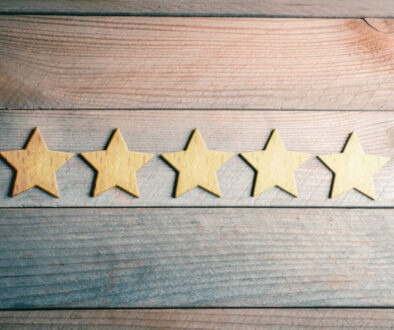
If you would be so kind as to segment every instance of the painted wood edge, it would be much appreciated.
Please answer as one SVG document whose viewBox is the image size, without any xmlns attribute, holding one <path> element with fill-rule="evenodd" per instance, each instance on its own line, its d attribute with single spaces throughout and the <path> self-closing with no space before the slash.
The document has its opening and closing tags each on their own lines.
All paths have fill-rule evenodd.
<svg viewBox="0 0 394 330">
<path fill-rule="evenodd" d="M 29 0 L 18 0 L 12 1 L 0 0 L 0 13 L 7 14 L 54 14 L 113 15 L 143 15 L 220 16 L 230 16 L 295 17 L 363 17 L 367 16 L 384 17 L 394 17 L 394 10 L 390 0 L 371 1 L 367 0 L 349 0 L 345 1 L 335 0 L 328 1 L 302 0 L 291 1 L 285 0 L 232 0 L 228 1 L 214 0 L 187 1 L 169 0 L 139 0 L 135 1 L 115 0 L 110 3 L 100 0 L 93 3 L 87 2 L 77 2 L 69 0 L 56 1 L 44 0 L 39 1 Z"/>
<path fill-rule="evenodd" d="M 265 329 L 304 329 L 308 327 L 318 328 L 325 327 L 332 329 L 346 329 L 350 328 L 365 329 L 386 329 L 391 328 L 394 321 L 394 310 L 390 309 L 162 309 L 156 310 L 152 309 L 134 310 L 107 310 L 59 310 L 47 311 L 43 310 L 37 311 L 0 311 L 0 326 L 4 329 L 44 329 L 56 327 L 67 328 L 71 327 L 96 328 L 108 327 L 115 328 L 123 328 L 137 327 L 141 329 L 163 328 L 172 329 L 254 329 L 259 326 Z"/>
</svg>

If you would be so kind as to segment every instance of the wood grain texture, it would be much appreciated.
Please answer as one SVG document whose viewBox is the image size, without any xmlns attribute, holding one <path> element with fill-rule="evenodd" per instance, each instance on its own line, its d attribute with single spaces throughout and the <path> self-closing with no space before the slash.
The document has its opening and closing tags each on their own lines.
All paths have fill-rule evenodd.
<svg viewBox="0 0 394 330">
<path fill-rule="evenodd" d="M 392 209 L 288 209 L 212 208 L 86 209 L 39 208 L 35 209 L 0 209 L 0 308 L 89 307 L 179 307 L 238 306 L 242 307 L 307 306 L 394 306 L 393 276 L 394 272 L 394 253 L 393 242 L 394 226 Z"/>
<path fill-rule="evenodd" d="M 74 310 L 52 311 L 26 311 L 0 312 L 0 325 L 4 329 L 51 329 L 55 328 L 68 329 L 82 328 L 87 329 L 101 329 L 109 327 L 113 329 L 216 329 L 232 330 L 239 329 L 250 330 L 258 328 L 271 329 L 304 329 L 308 328 L 349 329 L 390 329 L 394 322 L 394 310 L 380 309 L 251 309 L 201 309 L 197 310 L 189 309 L 172 309 L 148 310 Z"/>
<path fill-rule="evenodd" d="M 360 19 L 296 19 L 184 17 L 130 17 L 20 16 L 0 17 L 0 108 L 8 109 L 117 108 L 161 108 L 290 109 L 383 110 L 394 110 L 394 56 L 394 34 L 390 33 L 393 20 L 386 20 L 382 23 L 376 19 L 367 21 Z"/>
<path fill-rule="evenodd" d="M 186 0 L 181 1 L 177 0 L 114 0 L 110 2 L 102 0 L 88 1 L 59 0 L 55 1 L 47 0 L 7 0 L 0 0 L 0 13 L 15 13 L 22 14 L 26 13 L 67 14 L 121 14 L 144 15 L 234 15 L 261 16 L 290 16 L 343 17 L 363 17 L 368 16 L 383 17 L 394 16 L 394 9 L 390 0 L 371 1 L 367 0 L 332 0 L 328 1 L 316 0 L 203 0 L 194 1 Z"/>
<path fill-rule="evenodd" d="M 5 162 L 0 161 L 0 207 L 43 206 L 251 206 L 319 206 L 392 207 L 394 203 L 394 112 L 290 111 L 102 111 L 57 111 L 0 111 L 0 151 L 13 150 L 23 148 L 33 128 L 38 125 L 50 150 L 78 153 L 104 149 L 114 129 L 119 128 L 129 149 L 138 152 L 148 153 L 157 155 L 137 172 L 137 176 L 140 198 L 136 198 L 116 188 L 92 199 L 91 194 L 96 172 L 80 157 L 75 156 L 56 172 L 60 198 L 56 199 L 35 188 L 11 198 L 9 194 L 13 172 Z M 236 153 L 217 173 L 222 197 L 217 197 L 199 188 L 194 189 L 177 198 L 172 198 L 177 173 L 158 155 L 184 149 L 192 132 L 196 126 L 200 130 L 208 149 Z M 238 154 L 249 151 L 262 150 L 273 129 L 277 129 L 287 149 L 314 155 L 295 172 L 299 198 L 295 198 L 278 188 L 274 188 L 256 197 L 251 197 L 255 172 Z M 356 132 L 365 153 L 392 158 L 373 177 L 376 193 L 376 202 L 361 194 L 353 190 L 334 199 L 329 199 L 332 173 L 316 156 L 341 152 L 352 130 Z"/>
</svg>

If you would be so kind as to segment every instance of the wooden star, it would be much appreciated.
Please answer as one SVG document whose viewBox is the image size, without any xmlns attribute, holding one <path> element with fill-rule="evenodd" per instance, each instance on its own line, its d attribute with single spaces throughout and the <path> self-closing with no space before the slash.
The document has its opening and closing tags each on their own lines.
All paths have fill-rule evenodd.
<svg viewBox="0 0 394 330">
<path fill-rule="evenodd" d="M 97 196 L 102 193 L 115 187 L 118 187 L 136 197 L 139 197 L 136 175 L 136 172 L 155 155 L 151 154 L 129 151 L 119 129 L 116 129 L 106 149 L 99 151 L 81 153 L 81 156 L 98 172 L 93 193 L 93 197 Z"/>
<path fill-rule="evenodd" d="M 187 146 L 186 150 L 164 154 L 160 155 L 173 167 L 178 171 L 178 177 L 175 195 L 175 197 L 178 197 L 192 189 L 198 186 L 219 197 L 220 197 L 220 190 L 217 178 L 216 171 L 223 166 L 226 161 L 232 157 L 233 153 L 209 150 L 202 138 L 197 128 L 196 128 L 193 133 L 191 138 Z"/>
<path fill-rule="evenodd" d="M 372 199 L 376 198 L 373 184 L 372 175 L 380 169 L 390 158 L 370 155 L 365 154 L 359 141 L 354 131 L 350 136 L 348 141 L 342 153 L 326 155 L 319 155 L 318 157 L 334 174 L 333 184 L 330 197 L 333 198 L 342 194 L 352 189 L 355 189 Z"/>
<path fill-rule="evenodd" d="M 36 186 L 50 194 L 58 198 L 59 198 L 55 172 L 61 167 L 74 155 L 71 153 L 61 152 L 48 150 L 47 146 L 41 135 L 38 127 L 36 127 L 27 144 L 26 148 L 22 150 L 6 151 L 0 153 L 0 155 L 17 171 L 13 189 L 11 195 L 12 197 L 29 189 Z"/>
<path fill-rule="evenodd" d="M 241 156 L 249 165 L 255 169 L 257 173 L 253 191 L 253 196 L 256 196 L 266 191 L 275 186 L 277 186 L 297 198 L 298 194 L 294 175 L 294 171 L 302 165 L 311 155 L 304 153 L 287 151 L 276 129 L 275 129 L 270 137 L 265 149 L 259 151 L 242 153 Z"/>
</svg>

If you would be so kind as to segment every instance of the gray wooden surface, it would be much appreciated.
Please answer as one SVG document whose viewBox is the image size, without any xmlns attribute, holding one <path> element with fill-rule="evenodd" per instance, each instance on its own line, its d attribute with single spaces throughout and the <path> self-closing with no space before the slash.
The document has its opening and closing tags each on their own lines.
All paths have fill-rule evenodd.
<svg viewBox="0 0 394 330">
<path fill-rule="evenodd" d="M 319 17 L 363 17 L 367 16 L 382 17 L 394 17 L 394 8 L 391 0 L 379 0 L 375 1 L 367 0 L 331 0 L 327 1 L 319 0 L 196 0 L 113 0 L 109 2 L 104 0 L 86 1 L 60 0 L 53 1 L 49 0 L 0 0 L 0 13 L 15 13 L 22 14 L 26 13 L 69 14 L 96 14 L 101 15 L 105 14 L 152 15 L 190 15 L 195 16 L 202 15 L 269 16 L 291 16 L 302 17 L 306 16 Z"/>
<path fill-rule="evenodd" d="M 310 153 L 315 156 L 321 154 L 340 153 L 352 131 L 356 132 L 366 153 L 394 158 L 394 111 L 357 112 L 329 111 L 174 111 L 55 111 L 0 111 L 0 150 L 23 149 L 33 128 L 38 125 L 49 149 L 77 153 L 104 149 L 114 129 L 119 128 L 130 150 L 157 154 L 136 174 L 141 198 L 136 198 L 117 188 L 92 199 L 91 194 L 96 172 L 77 154 L 56 173 L 60 195 L 59 200 L 37 188 L 32 189 L 14 197 L 9 194 L 14 172 L 4 161 L 0 161 L 0 207 L 53 206 L 195 206 L 321 206 L 388 207 L 394 205 L 394 160 L 390 161 L 374 175 L 374 180 L 377 199 L 374 201 L 354 190 L 333 199 L 328 198 L 333 174 L 314 156 L 295 172 L 300 198 L 295 198 L 278 188 L 274 188 L 256 197 L 251 196 L 254 179 L 254 170 L 237 154 L 248 151 L 262 150 L 272 130 L 277 128 L 288 150 Z M 217 172 L 223 198 L 216 197 L 198 187 L 178 198 L 172 197 L 177 173 L 158 156 L 162 153 L 183 150 L 195 126 L 198 127 L 209 149 L 232 152 L 236 154 Z"/>
<path fill-rule="evenodd" d="M 380 309 L 367 310 L 363 309 L 222 309 L 172 309 L 148 310 L 79 310 L 47 311 L 0 312 L 0 326 L 4 329 L 51 329 L 55 328 L 66 329 L 190 329 L 256 330 L 260 328 L 267 329 L 318 329 L 322 328 L 333 329 L 390 329 L 394 322 L 394 310 Z"/>
<path fill-rule="evenodd" d="M 210 148 L 235 152 L 261 150 L 272 128 L 278 128 L 288 148 L 315 154 L 340 152 L 350 131 L 356 130 L 367 153 L 393 157 L 394 20 L 376 17 L 394 17 L 392 0 L 272 1 L 185 1 L 163 0 L 95 2 L 60 1 L 0 0 L 0 52 L 0 109 L 18 109 L 0 111 L 0 150 L 22 149 L 33 127 L 39 125 L 50 149 L 78 152 L 104 149 L 113 128 L 120 127 L 130 150 L 158 153 L 182 150 L 193 128 L 198 126 Z M 314 158 L 296 173 L 301 197 L 296 200 L 276 188 L 257 198 L 250 197 L 254 172 L 236 156 L 218 173 L 224 198 L 220 200 L 198 189 L 179 199 L 171 198 L 175 172 L 157 157 L 137 174 L 142 198 L 138 200 L 116 189 L 94 199 L 89 197 L 94 171 L 77 156 L 57 173 L 61 197 L 58 201 L 35 188 L 13 199 L 8 197 L 13 171 L 0 160 L 0 309 L 61 308 L 90 308 L 94 310 L 0 311 L 0 329 L 90 328 L 204 328 L 208 329 L 271 328 L 391 328 L 393 317 L 394 294 L 393 223 L 394 189 L 392 159 L 374 178 L 379 200 L 373 202 L 355 191 L 331 201 L 328 196 L 332 174 Z M 103 17 L 109 15 L 372 17 L 361 19 L 312 19 L 193 17 Z M 94 308 L 141 307 L 265 307 L 290 306 L 296 309 L 99 310 Z M 302 307 L 383 307 L 387 309 L 297 309 Z M 152 111 L 118 111 L 122 109 L 156 109 Z M 45 111 L 24 111 L 19 109 L 49 109 Z M 44 13 L 61 16 L 35 16 Z M 241 111 L 211 111 L 222 109 Z"/>
<path fill-rule="evenodd" d="M 185 307 L 240 306 L 244 307 L 263 306 L 394 306 L 393 275 L 393 244 L 394 226 L 392 209 L 272 209 L 208 208 L 94 209 L 39 209 L 0 209 L 0 304 L 1 308 L 88 307 Z"/>
<path fill-rule="evenodd" d="M 394 20 L 330 19 L 294 19 L 195 17 L 140 17 L 16 16 L 0 16 L 0 108 L 8 109 L 117 108 L 129 108 L 274 109 L 394 110 L 393 52 L 394 38 Z"/>
</svg>

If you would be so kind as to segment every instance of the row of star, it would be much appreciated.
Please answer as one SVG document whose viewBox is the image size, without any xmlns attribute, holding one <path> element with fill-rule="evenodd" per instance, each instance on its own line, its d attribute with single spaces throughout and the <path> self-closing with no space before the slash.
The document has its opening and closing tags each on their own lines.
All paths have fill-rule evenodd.
<svg viewBox="0 0 394 330">
<path fill-rule="evenodd" d="M 24 150 L 2 151 L 0 154 L 17 172 L 11 196 L 15 196 L 33 187 L 39 187 L 55 197 L 59 197 L 55 172 L 71 158 L 74 154 L 49 150 L 37 126 Z M 151 154 L 129 151 L 119 129 L 116 129 L 105 150 L 81 153 L 82 157 L 98 172 L 93 193 L 93 197 L 97 196 L 110 189 L 118 187 L 134 196 L 139 197 L 136 176 L 136 172 L 155 155 Z M 185 150 L 161 155 L 178 173 L 175 198 L 198 186 L 220 197 L 220 190 L 216 172 L 228 159 L 232 157 L 234 153 L 209 150 L 206 145 L 199 131 L 195 129 Z M 298 195 L 294 173 L 311 155 L 305 153 L 290 151 L 286 149 L 276 128 L 272 133 L 264 150 L 241 153 L 241 157 L 257 172 L 253 193 L 254 197 L 276 186 L 284 190 L 295 197 Z M 369 155 L 365 154 L 355 133 L 352 133 L 342 153 L 327 155 L 319 155 L 318 158 L 335 174 L 330 197 L 333 198 L 354 188 L 374 200 L 375 198 L 372 175 L 387 162 L 389 158 Z"/>
</svg>

